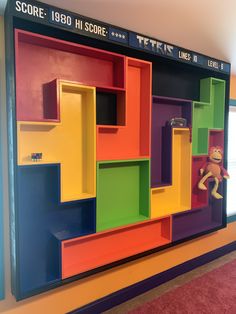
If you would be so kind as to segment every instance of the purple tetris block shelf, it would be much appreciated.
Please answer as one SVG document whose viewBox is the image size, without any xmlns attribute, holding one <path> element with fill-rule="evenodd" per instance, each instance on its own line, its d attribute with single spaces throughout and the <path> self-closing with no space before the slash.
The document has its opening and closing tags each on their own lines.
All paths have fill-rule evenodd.
<svg viewBox="0 0 236 314">
<path fill-rule="evenodd" d="M 173 227 L 172 231 L 173 241 L 176 241 L 207 230 L 210 230 L 222 225 L 223 201 L 221 200 L 217 200 L 209 195 L 209 205 L 206 207 L 195 209 L 177 214 L 173 215 Z M 209 182 L 209 188 L 210 192 L 213 187 L 214 182 Z M 219 191 L 222 194 L 223 189 L 222 184 Z"/>
<path fill-rule="evenodd" d="M 161 186 L 171 185 L 172 178 L 171 163 L 171 154 L 172 156 L 171 147 L 171 133 L 169 129 L 165 127 L 167 121 L 168 121 L 172 118 L 178 117 L 186 118 L 188 126 L 192 126 L 192 102 L 188 100 L 158 96 L 153 96 L 152 107 L 152 128 L 151 151 L 151 187 L 153 188 Z"/>
</svg>

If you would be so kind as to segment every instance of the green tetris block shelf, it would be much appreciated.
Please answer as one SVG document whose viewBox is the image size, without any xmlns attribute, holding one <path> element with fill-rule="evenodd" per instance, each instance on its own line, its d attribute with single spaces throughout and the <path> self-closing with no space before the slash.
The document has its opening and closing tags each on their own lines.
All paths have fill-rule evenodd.
<svg viewBox="0 0 236 314">
<path fill-rule="evenodd" d="M 135 160 L 103 161 L 97 163 L 97 231 L 100 231 L 108 229 L 142 221 L 149 218 L 150 210 L 150 163 L 149 159 L 137 159 Z"/>
<path fill-rule="evenodd" d="M 224 129 L 224 123 L 225 101 L 225 81 L 218 79 L 210 77 L 211 78 L 202 79 L 200 83 L 200 102 L 193 102 L 192 135 L 193 145 L 192 147 L 193 151 L 193 155 L 208 155 L 209 133 L 209 129 L 222 130 Z"/>
</svg>

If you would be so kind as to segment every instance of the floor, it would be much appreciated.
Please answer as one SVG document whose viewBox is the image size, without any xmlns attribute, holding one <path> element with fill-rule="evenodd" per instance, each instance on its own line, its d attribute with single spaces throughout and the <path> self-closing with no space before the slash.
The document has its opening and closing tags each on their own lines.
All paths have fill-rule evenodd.
<svg viewBox="0 0 236 314">
<path fill-rule="evenodd" d="M 231 261 L 236 259 L 236 252 L 232 252 L 207 264 L 197 268 L 170 281 L 158 287 L 147 292 L 128 301 L 107 311 L 103 312 L 106 314 L 122 314 L 127 312 L 141 305 L 146 302 L 150 301 L 165 293 L 186 283 L 202 275 Z"/>
</svg>

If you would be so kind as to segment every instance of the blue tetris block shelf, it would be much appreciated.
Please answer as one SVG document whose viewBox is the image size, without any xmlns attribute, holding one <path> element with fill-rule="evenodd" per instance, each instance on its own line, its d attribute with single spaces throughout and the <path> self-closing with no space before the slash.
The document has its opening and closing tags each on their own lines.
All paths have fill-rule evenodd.
<svg viewBox="0 0 236 314">
<path fill-rule="evenodd" d="M 59 200 L 60 165 L 54 164 L 52 165 L 44 165 L 22 166 L 18 166 L 18 204 L 17 213 L 19 221 L 18 230 L 19 252 L 18 257 L 17 282 L 20 292 L 19 298 L 23 297 L 33 290 L 40 289 L 61 280 L 60 261 L 58 254 L 58 242 L 55 238 L 63 240 L 84 235 L 90 234 L 95 232 L 95 199 L 91 199 L 67 203 L 60 203 Z"/>
</svg>

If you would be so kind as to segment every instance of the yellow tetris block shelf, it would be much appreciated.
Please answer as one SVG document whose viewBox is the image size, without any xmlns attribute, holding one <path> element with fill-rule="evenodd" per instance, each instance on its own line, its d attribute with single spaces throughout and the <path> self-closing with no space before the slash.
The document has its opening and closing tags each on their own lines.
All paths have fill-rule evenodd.
<svg viewBox="0 0 236 314">
<path fill-rule="evenodd" d="M 96 114 L 95 107 L 96 103 L 95 94 L 95 88 L 76 84 L 71 82 L 58 80 L 57 85 L 59 93 L 60 117 L 60 123 L 19 121 L 17 126 L 18 146 L 18 165 L 28 165 L 61 163 L 61 202 L 72 201 L 82 199 L 91 198 L 96 196 Z M 42 161 L 38 162 L 31 161 L 31 153 L 43 153 Z"/>
<path fill-rule="evenodd" d="M 151 190 L 151 218 L 155 218 L 160 217 L 179 212 L 185 211 L 191 209 L 191 168 L 192 150 L 192 146 L 190 142 L 190 133 L 189 129 L 185 128 L 173 128 L 172 131 L 172 185 L 155 188 Z"/>
</svg>

